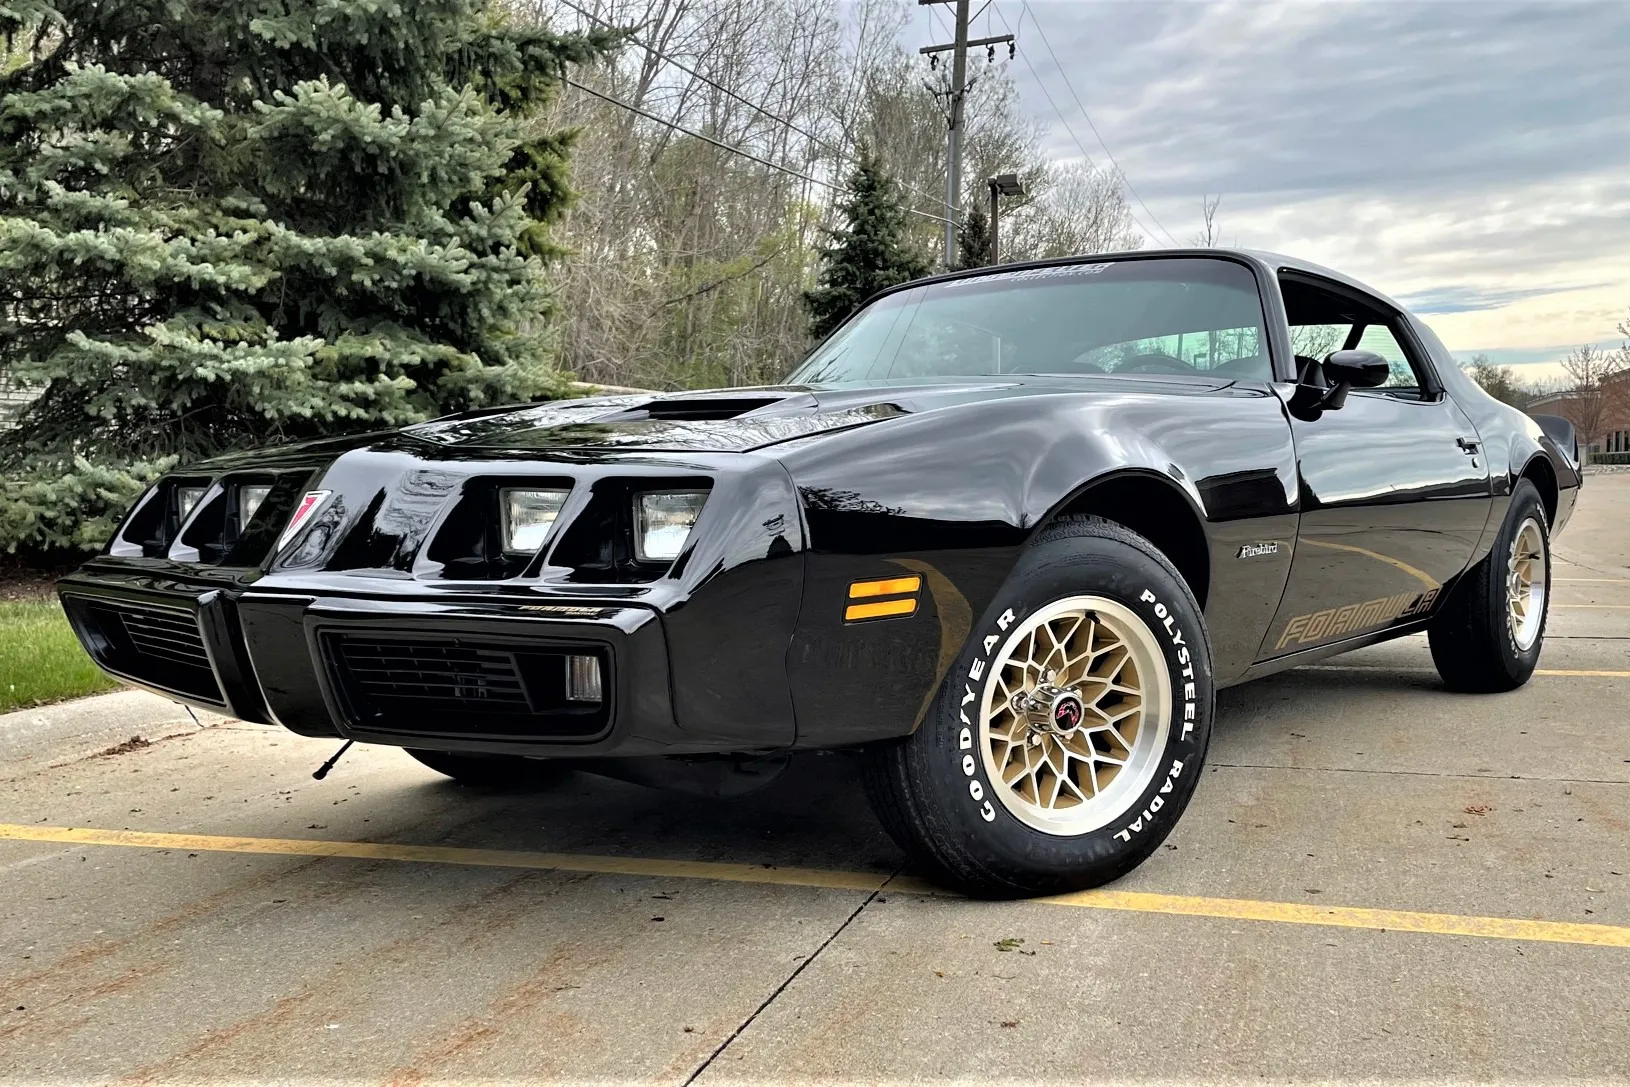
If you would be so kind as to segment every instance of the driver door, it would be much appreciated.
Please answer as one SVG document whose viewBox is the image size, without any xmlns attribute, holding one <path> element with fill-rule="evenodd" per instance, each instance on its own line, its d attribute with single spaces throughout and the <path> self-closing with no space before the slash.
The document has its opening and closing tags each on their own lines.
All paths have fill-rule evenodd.
<svg viewBox="0 0 1630 1087">
<path fill-rule="evenodd" d="M 1466 568 L 1492 510 L 1489 464 L 1472 422 L 1442 389 L 1402 318 L 1375 299 L 1356 305 L 1346 294 L 1321 300 L 1308 297 L 1318 290 L 1305 284 L 1293 292 L 1287 283 L 1286 302 L 1298 355 L 1350 347 L 1372 351 L 1387 359 L 1394 372 L 1385 387 L 1351 390 L 1344 405 L 1309 421 L 1290 417 L 1298 464 L 1301 504 L 1298 536 L 1284 596 L 1257 659 L 1264 660 L 1349 639 L 1430 614 L 1448 583 Z M 1279 385 L 1287 402 L 1294 386 Z"/>
</svg>

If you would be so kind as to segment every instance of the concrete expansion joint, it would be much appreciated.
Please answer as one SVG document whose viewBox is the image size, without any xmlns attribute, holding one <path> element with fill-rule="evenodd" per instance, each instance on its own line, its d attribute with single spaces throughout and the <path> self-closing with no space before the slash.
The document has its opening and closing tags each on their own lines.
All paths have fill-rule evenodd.
<svg viewBox="0 0 1630 1087">
<path fill-rule="evenodd" d="M 700 1063 L 684 1081 L 684 1087 L 690 1087 L 752 1024 L 766 1009 L 770 1007 L 803 971 L 812 964 L 900 874 L 898 866 L 880 885 L 872 890 L 855 908 L 817 947 L 812 953 L 802 959 L 794 968 L 754 1010 Z"/>
</svg>

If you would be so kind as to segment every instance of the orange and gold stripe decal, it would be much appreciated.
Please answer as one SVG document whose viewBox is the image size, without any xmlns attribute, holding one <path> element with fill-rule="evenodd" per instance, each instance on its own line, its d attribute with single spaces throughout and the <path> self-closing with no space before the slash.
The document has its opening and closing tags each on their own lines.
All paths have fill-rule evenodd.
<svg viewBox="0 0 1630 1087">
<path fill-rule="evenodd" d="M 914 613 L 917 606 L 916 598 L 905 598 L 847 606 L 845 613 L 845 621 L 851 621 L 896 616 L 906 616 Z"/>
<path fill-rule="evenodd" d="M 855 599 L 917 593 L 921 586 L 921 578 L 918 574 L 901 577 L 853 582 L 849 590 L 849 599 Z"/>
<path fill-rule="evenodd" d="M 863 603 L 850 603 L 846 608 L 844 617 L 846 622 L 880 618 L 908 616 L 914 614 L 917 608 L 917 594 L 921 588 L 922 580 L 919 574 L 899 577 L 858 581 L 851 583 L 848 594 L 850 601 L 859 600 Z M 873 599 L 886 597 L 894 599 Z"/>
</svg>

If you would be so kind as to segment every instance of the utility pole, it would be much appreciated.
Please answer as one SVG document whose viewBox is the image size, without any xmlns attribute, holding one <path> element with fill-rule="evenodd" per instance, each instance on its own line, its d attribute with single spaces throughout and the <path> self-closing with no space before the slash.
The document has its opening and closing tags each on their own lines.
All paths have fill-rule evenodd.
<svg viewBox="0 0 1630 1087">
<path fill-rule="evenodd" d="M 924 47 L 919 50 L 920 54 L 933 56 L 946 51 L 953 52 L 948 115 L 945 249 L 945 263 L 948 268 L 955 264 L 957 245 L 957 222 L 960 213 L 961 137 L 964 125 L 964 101 L 967 89 L 966 72 L 967 51 L 970 46 L 986 46 L 994 56 L 994 45 L 1013 42 L 1013 35 L 1007 34 L 970 41 L 968 37 L 970 0 L 918 0 L 919 6 L 942 3 L 955 5 L 955 42 Z"/>
</svg>

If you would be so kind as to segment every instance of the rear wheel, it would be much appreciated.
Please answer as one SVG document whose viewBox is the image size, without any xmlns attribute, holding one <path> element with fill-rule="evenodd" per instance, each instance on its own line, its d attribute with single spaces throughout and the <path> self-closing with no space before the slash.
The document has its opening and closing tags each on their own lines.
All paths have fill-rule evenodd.
<svg viewBox="0 0 1630 1087">
<path fill-rule="evenodd" d="M 1544 505 L 1533 483 L 1523 478 L 1514 491 L 1508 513 L 1489 555 L 1465 574 L 1429 630 L 1429 643 L 1436 667 L 1449 689 L 1470 692 L 1508 691 L 1527 683 L 1539 661 L 1548 613 L 1550 573 L 1549 530 Z"/>
<path fill-rule="evenodd" d="M 565 774 L 566 770 L 555 762 L 521 756 L 484 754 L 421 749 L 405 749 L 408 754 L 424 765 L 465 785 L 511 788 L 538 788 L 553 783 Z"/>
<path fill-rule="evenodd" d="M 1181 577 L 1148 541 L 1121 526 L 1097 519 L 1063 519 L 1037 537 L 970 638 L 916 734 L 867 753 L 867 788 L 886 828 L 913 857 L 940 878 L 971 893 L 1000 896 L 1054 893 L 1100 885 L 1133 869 L 1160 845 L 1193 795 L 1209 736 L 1213 700 L 1209 647 L 1201 612 Z"/>
</svg>

